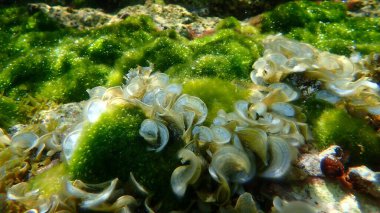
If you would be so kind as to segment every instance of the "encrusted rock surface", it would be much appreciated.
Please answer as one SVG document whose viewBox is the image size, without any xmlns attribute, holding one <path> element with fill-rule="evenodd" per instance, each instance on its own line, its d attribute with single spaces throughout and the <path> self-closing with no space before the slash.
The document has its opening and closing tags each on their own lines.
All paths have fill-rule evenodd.
<svg viewBox="0 0 380 213">
<path fill-rule="evenodd" d="M 296 167 L 300 169 L 306 174 L 311 177 L 324 177 L 324 174 L 322 173 L 321 166 L 321 160 L 326 157 L 329 156 L 333 156 L 337 158 L 337 159 L 341 159 L 343 154 L 343 150 L 338 146 L 337 145 L 333 145 L 328 148 L 318 153 L 315 151 L 309 151 L 309 153 L 305 153 L 301 155 L 296 163 Z"/>
<path fill-rule="evenodd" d="M 379 17 L 380 15 L 380 8 L 379 1 L 377 0 L 350 0 L 346 2 L 349 10 L 348 13 L 350 16 L 359 17 Z"/>
<path fill-rule="evenodd" d="M 353 167 L 349 169 L 348 174 L 350 181 L 353 185 L 354 188 L 358 190 L 369 194 L 377 198 L 380 198 L 380 172 L 375 172 L 369 169 L 368 167 L 364 166 L 361 166 L 357 167 Z"/>
<path fill-rule="evenodd" d="M 355 192 L 348 189 L 342 188 L 340 184 L 334 181 L 320 178 L 309 178 L 307 181 L 290 184 L 278 183 L 272 183 L 266 187 L 270 192 L 284 200 L 289 201 L 300 201 L 305 202 L 314 207 L 319 213 L 326 212 L 332 213 L 345 212 L 378 212 L 380 205 L 376 200 Z"/>
<path fill-rule="evenodd" d="M 320 212 L 377 212 L 380 207 L 378 200 L 380 197 L 380 174 L 371 170 L 365 166 L 354 167 L 350 168 L 344 177 L 348 177 L 354 188 L 349 188 L 347 184 L 340 182 L 343 178 L 326 178 L 321 169 L 321 160 L 329 156 L 338 159 L 344 159 L 343 150 L 338 146 L 334 145 L 318 153 L 310 151 L 301 155 L 296 163 L 296 167 L 306 173 L 309 177 L 306 179 L 300 179 L 295 183 L 291 183 L 283 184 L 273 183 L 269 185 L 270 190 L 273 194 L 278 196 L 282 199 L 289 201 L 295 201 L 293 200 L 303 201 L 315 207 Z M 369 197 L 364 194 L 369 194 L 373 197 Z"/>
<path fill-rule="evenodd" d="M 119 22 L 129 16 L 140 15 L 144 15 L 152 17 L 153 20 L 159 29 L 173 29 L 183 35 L 190 33 L 196 35 L 194 36 L 200 35 L 207 31 L 214 29 L 220 18 L 214 17 L 201 17 L 188 11 L 184 8 L 178 5 L 172 5 L 150 4 L 129 6 L 120 10 L 117 14 L 113 15 L 105 13 L 100 10 L 91 8 L 73 9 L 69 7 L 57 6 L 51 6 L 41 3 L 29 4 L 30 9 L 36 11 L 41 11 L 46 14 L 51 18 L 64 26 L 80 29 L 88 29 L 108 25 Z"/>
<path fill-rule="evenodd" d="M 216 17 L 206 17 L 206 18 L 198 16 L 190 12 L 184 8 L 178 5 L 172 5 L 148 4 L 146 5 L 142 5 L 130 6 L 120 10 L 117 14 L 117 17 L 122 18 L 132 15 L 145 15 L 150 16 L 160 29 L 173 29 L 182 34 L 187 33 L 189 30 L 197 35 L 201 34 L 206 31 L 214 29 L 214 28 L 220 19 Z"/>
<path fill-rule="evenodd" d="M 321 159 L 319 158 L 318 154 L 311 154 L 307 153 L 300 156 L 296 165 L 297 168 L 299 168 L 305 172 L 308 176 L 317 177 L 323 177 L 323 175 L 320 167 L 320 163 Z"/>
<path fill-rule="evenodd" d="M 78 123 L 81 119 L 83 107 L 84 102 L 77 102 L 79 103 L 73 102 L 75 103 L 70 103 L 59 105 L 47 110 L 42 110 L 36 113 L 32 119 L 30 124 L 18 124 L 13 126 L 7 131 L 10 136 L 16 135 L 18 133 L 23 131 L 23 130 L 39 128 L 42 132 L 50 132 L 52 127 L 59 132 L 65 135 L 67 131 Z"/>
<path fill-rule="evenodd" d="M 111 24 L 122 20 L 117 17 L 106 13 L 105 13 L 100 10 L 91 8 L 73 9 L 69 7 L 57 6 L 50 6 L 46 4 L 42 3 L 38 3 L 29 5 L 29 10 L 34 11 L 41 11 L 48 16 L 54 20 L 67 27 L 71 27 L 81 29 L 86 29 Z"/>
<path fill-rule="evenodd" d="M 33 120 L 34 123 L 39 122 L 43 123 L 47 123 L 51 121 L 52 120 L 57 120 L 62 125 L 71 125 L 75 123 L 79 120 L 80 120 L 79 116 L 81 116 L 83 105 L 82 101 L 78 103 L 74 102 L 75 103 L 69 103 L 61 105 L 60 105 L 49 110 L 43 110 L 36 114 Z"/>
</svg>

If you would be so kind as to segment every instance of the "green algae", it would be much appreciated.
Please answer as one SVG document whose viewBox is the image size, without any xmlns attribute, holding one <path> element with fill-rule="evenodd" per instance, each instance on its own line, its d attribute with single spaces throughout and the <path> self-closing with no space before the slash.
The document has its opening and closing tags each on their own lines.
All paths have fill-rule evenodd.
<svg viewBox="0 0 380 213">
<path fill-rule="evenodd" d="M 262 29 L 265 31 L 272 31 L 288 33 L 294 28 L 304 28 L 308 25 L 314 23 L 320 22 L 327 23 L 334 22 L 338 22 L 345 18 L 345 14 L 346 10 L 343 4 L 334 3 L 330 2 L 322 2 L 319 4 L 307 1 L 300 1 L 296 2 L 291 2 L 281 5 L 277 7 L 272 11 L 266 14 L 262 24 Z"/>
<path fill-rule="evenodd" d="M 8 8 L 0 8 L 0 35 L 1 39 L 0 46 L 0 92 L 10 99 L 17 100 L 22 100 L 30 96 L 61 103 L 83 100 L 89 98 L 85 90 L 101 85 L 112 86 L 122 84 L 124 75 L 131 69 L 137 66 L 147 66 L 151 63 L 154 64 L 156 70 L 178 77 L 205 76 L 231 80 L 236 78 L 241 79 L 247 79 L 253 63 L 259 56 L 262 50 L 255 35 L 255 30 L 247 29 L 245 34 L 235 18 L 229 18 L 221 22 L 215 34 L 190 41 L 173 30 L 158 31 L 150 17 L 145 16 L 127 17 L 124 21 L 107 26 L 82 31 L 63 27 L 52 21 L 40 12 L 29 15 L 25 7 L 10 7 Z M 2 127 L 12 125 L 4 123 Z"/>
<path fill-rule="evenodd" d="M 202 78 L 200 79 L 195 79 L 187 81 L 183 84 L 183 93 L 191 95 L 198 97 L 204 101 L 208 109 L 208 114 L 206 122 L 210 124 L 216 116 L 218 111 L 222 109 L 226 111 L 226 112 L 230 112 L 234 110 L 234 103 L 239 100 L 245 100 L 249 95 L 249 91 L 241 87 L 228 81 L 215 78 Z"/>
<path fill-rule="evenodd" d="M 145 49 L 143 59 L 148 61 L 154 64 L 156 70 L 164 72 L 170 67 L 174 65 L 187 63 L 191 58 L 192 52 L 186 44 L 186 43 L 180 41 L 175 38 L 173 39 L 169 37 L 159 37 L 150 45 Z"/>
<path fill-rule="evenodd" d="M 61 163 L 61 164 L 56 165 L 41 173 L 31 178 L 28 182 L 29 184 L 30 182 L 30 190 L 38 190 L 41 197 L 47 199 L 51 198 L 52 195 L 58 194 L 63 190 L 64 184 L 67 179 L 68 172 L 67 169 L 66 165 Z"/>
<path fill-rule="evenodd" d="M 22 121 L 24 121 L 24 116 L 25 116 L 23 112 L 20 108 L 18 103 L 12 99 L 0 95 L 0 126 L 2 127 L 9 128 L 14 125 Z"/>
<path fill-rule="evenodd" d="M 315 139 L 313 144 L 320 150 L 323 150 L 334 144 L 342 147 L 350 155 L 349 164 L 351 165 L 367 163 L 370 166 L 376 166 L 376 156 L 380 151 L 380 137 L 372 127 L 365 120 L 353 116 L 349 114 L 343 109 L 328 102 L 314 97 L 313 96 L 308 98 L 300 105 L 307 118 L 307 122 L 311 128 Z"/>
<path fill-rule="evenodd" d="M 183 144 L 172 137 L 168 144 L 162 152 L 148 151 L 148 144 L 139 134 L 140 125 L 146 116 L 138 109 L 125 107 L 116 107 L 118 108 L 108 109 L 94 124 L 85 126 L 79 139 L 78 146 L 69 164 L 69 168 L 72 179 L 79 179 L 88 183 L 98 183 L 112 179 L 117 177 L 123 181 L 127 181 L 132 173 L 138 182 L 148 189 L 148 191 L 154 194 L 160 194 L 159 199 L 174 196 L 170 187 L 170 177 L 172 172 L 178 165 L 177 153 Z"/>
<path fill-rule="evenodd" d="M 314 125 L 313 132 L 316 138 L 316 144 L 318 148 L 323 149 L 333 144 L 336 144 L 340 146 L 345 150 L 350 152 L 350 164 L 359 164 L 366 163 L 375 167 L 377 163 L 377 156 L 380 151 L 380 139 L 375 130 L 372 129 L 364 120 L 353 117 L 345 111 L 341 109 L 328 109 L 323 111 L 319 117 L 315 120 Z"/>
<path fill-rule="evenodd" d="M 239 21 L 236 18 L 232 17 L 228 17 L 222 20 L 216 25 L 216 29 L 218 30 L 225 29 L 234 29 L 239 30 L 241 29 L 241 25 Z"/>
<path fill-rule="evenodd" d="M 10 28 L 3 34 L 4 40 L 10 41 L 0 52 L 8 57 L 8 61 L 4 60 L 0 62 L 2 71 L 0 75 L 0 91 L 14 99 L 24 97 L 26 93 L 35 96 L 48 97 L 54 101 L 61 102 L 78 101 L 87 98 L 86 89 L 105 84 L 117 58 L 121 57 L 124 50 L 134 48 L 145 42 L 144 36 L 155 32 L 152 20 L 146 17 L 127 18 L 124 22 L 110 26 L 103 27 L 96 30 L 81 31 L 60 27 L 47 28 L 48 24 L 40 20 L 43 13 L 37 13 L 29 17 L 17 19 L 11 16 L 12 21 L 2 20 L 5 27 Z M 19 8 L 5 8 L 0 13 L 7 14 L 11 11 L 25 16 L 26 11 Z M 18 23 L 13 27 L 11 23 Z M 146 36 L 148 40 L 152 36 Z"/>
<path fill-rule="evenodd" d="M 175 73 L 182 73 L 176 67 L 181 66 L 185 67 L 188 75 L 193 75 L 191 70 L 192 62 L 198 60 L 196 75 L 213 75 L 210 71 L 217 65 L 216 61 L 220 59 L 226 61 L 217 71 L 222 78 L 245 78 L 248 74 L 253 61 L 259 56 L 259 48 L 256 40 L 231 29 L 221 30 L 215 35 L 210 38 L 204 38 L 190 42 L 175 32 L 170 30 L 159 32 L 155 28 L 151 19 L 145 16 L 135 17 L 128 17 L 125 21 L 109 26 L 105 26 L 97 29 L 81 31 L 54 26 L 49 29 L 44 25 L 31 23 L 36 23 L 40 15 L 32 15 L 34 22 L 28 18 L 13 20 L 3 20 L 4 23 L 17 23 L 16 27 L 9 24 L 10 30 L 2 38 L 4 44 L 10 41 L 1 51 L 1 55 L 8 55 L 7 60 L 3 58 L 3 70 L 0 74 L 0 88 L 7 96 L 11 93 L 21 98 L 23 93 L 17 94 L 17 87 L 21 87 L 32 95 L 36 96 L 40 95 L 44 96 L 48 95 L 52 99 L 59 102 L 78 101 L 86 95 L 78 95 L 84 88 L 65 86 L 68 77 L 75 82 L 79 82 L 78 78 L 83 78 L 85 72 L 91 72 L 92 66 L 95 66 L 95 70 L 107 70 L 93 82 L 84 80 L 85 89 L 104 84 L 112 85 L 120 84 L 120 76 L 127 73 L 129 69 L 139 65 L 146 66 L 153 62 L 157 70 L 164 72 L 170 69 Z M 26 11 L 14 7 L 12 12 L 25 16 Z M 48 85 L 57 85 L 54 89 L 54 95 L 50 94 L 50 89 Z M 227 23 L 238 23 L 232 19 Z M 3 14 L 11 13 L 4 9 Z M 105 66 L 99 68 L 100 64 Z M 86 71 L 83 67 L 88 67 Z"/>
<path fill-rule="evenodd" d="M 48 98 L 52 101 L 63 102 L 80 101 L 88 98 L 85 90 L 100 85 L 105 85 L 109 77 L 113 72 L 113 67 L 117 58 L 121 57 L 124 50 L 137 47 L 149 40 L 156 31 L 150 18 L 146 17 L 127 18 L 124 22 L 110 26 L 103 27 L 96 30 L 81 31 L 60 27 L 56 23 L 47 21 L 47 17 L 40 13 L 28 15 L 26 9 L 22 7 L 0 8 L 0 23 L 1 33 L 0 52 L 1 57 L 0 62 L 0 91 L 6 97 L 12 100 L 23 100 L 30 95 L 35 97 Z M 0 126 L 7 127 L 15 124 L 7 113 Z M 12 107 L 17 110 L 17 105 Z"/>
<path fill-rule="evenodd" d="M 193 52 L 192 59 L 189 63 L 171 67 L 167 72 L 171 76 L 190 78 L 188 77 L 216 77 L 227 80 L 238 79 L 247 79 L 252 68 L 251 68 L 254 61 L 260 56 L 262 49 L 255 37 L 243 34 L 234 29 L 221 29 L 212 35 L 190 41 L 189 46 Z"/>
<path fill-rule="evenodd" d="M 15 155 L 12 149 L 8 147 L 4 148 L 6 147 L 0 147 L 1 152 L 0 153 L 0 165 L 6 165 L 4 164 L 8 161 Z"/>
<path fill-rule="evenodd" d="M 119 43 L 116 38 L 114 38 L 111 36 L 106 35 L 99 38 L 98 38 L 88 47 L 87 52 L 89 56 L 92 61 L 98 61 L 102 63 L 109 64 L 113 64 L 116 59 L 120 57 L 122 53 L 122 49 L 120 44 Z"/>
<path fill-rule="evenodd" d="M 290 2 L 279 6 L 272 11 L 265 14 L 263 20 L 261 28 L 263 32 L 280 32 L 291 38 L 309 43 L 320 49 L 343 55 L 350 55 L 353 50 L 366 54 L 373 52 L 379 52 L 380 48 L 380 21 L 378 18 L 360 17 L 348 17 L 346 14 L 346 9 L 344 5 L 340 3 L 330 2 L 325 1 L 318 4 L 314 2 L 304 1 L 299 1 L 295 2 Z"/>
<path fill-rule="evenodd" d="M 309 97 L 300 104 L 300 105 L 302 108 L 303 114 L 304 112 L 307 118 L 307 122 L 312 125 L 322 114 L 325 110 L 334 108 L 336 107 L 332 104 L 324 100 L 315 98 L 316 97 L 313 96 Z"/>
</svg>

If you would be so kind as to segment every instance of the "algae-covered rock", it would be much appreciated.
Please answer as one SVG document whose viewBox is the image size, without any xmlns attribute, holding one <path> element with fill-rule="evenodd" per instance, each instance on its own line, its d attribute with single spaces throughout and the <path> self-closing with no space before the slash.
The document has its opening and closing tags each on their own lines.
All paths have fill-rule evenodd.
<svg viewBox="0 0 380 213">
<path fill-rule="evenodd" d="M 144 56 L 143 55 L 144 61 L 148 61 L 154 64 L 156 69 L 164 72 L 169 68 L 174 65 L 187 63 L 191 58 L 192 52 L 185 42 L 187 41 L 182 41 L 179 39 L 167 37 L 159 37 L 150 45 L 145 49 Z M 175 38 L 176 34 L 173 32 L 168 35 Z"/>
<path fill-rule="evenodd" d="M 243 34 L 235 29 L 221 29 L 215 33 L 215 34 L 194 40 L 189 43 L 189 47 L 193 50 L 193 54 L 192 59 L 189 63 L 171 67 L 167 72 L 169 75 L 183 77 L 216 77 L 229 80 L 236 79 L 247 79 L 251 70 L 252 63 L 260 56 L 262 49 L 255 37 Z"/>
<path fill-rule="evenodd" d="M 261 28 L 263 32 L 281 32 L 292 38 L 313 44 L 318 48 L 338 54 L 349 55 L 354 50 L 366 54 L 373 52 L 379 52 L 380 46 L 380 21 L 378 18 L 360 17 L 348 17 L 346 14 L 346 9 L 344 5 L 340 3 L 330 2 L 325 1 L 320 3 L 305 1 L 299 1 L 295 2 L 290 2 L 279 6 L 272 11 L 264 14 Z"/>
<path fill-rule="evenodd" d="M 113 64 L 115 60 L 116 59 L 120 57 L 122 53 L 121 47 L 117 38 L 110 36 L 106 35 L 96 39 L 88 48 L 87 50 L 90 57 L 93 61 L 97 61 L 106 63 L 107 64 Z"/>
<path fill-rule="evenodd" d="M 72 179 L 79 179 L 88 183 L 98 183 L 112 179 L 116 177 L 124 181 L 129 180 L 131 172 L 136 180 L 151 193 L 156 194 L 160 193 L 158 199 L 172 195 L 170 185 L 170 177 L 178 162 L 176 155 L 182 143 L 174 140 L 170 140 L 168 146 L 161 152 L 148 151 L 148 144 L 139 134 L 140 126 L 146 116 L 138 109 L 122 107 L 107 110 L 94 124 L 89 124 L 84 127 L 78 142 L 78 146 L 69 163 L 69 168 Z"/>
<path fill-rule="evenodd" d="M 218 111 L 222 109 L 227 112 L 230 112 L 234 110 L 234 103 L 239 100 L 245 100 L 249 94 L 248 90 L 244 89 L 244 88 L 225 80 L 223 80 L 216 78 L 201 78 L 187 81 L 183 85 L 183 93 L 198 97 L 203 100 L 207 106 L 208 110 L 208 116 L 206 121 L 211 123 L 216 116 Z"/>
<path fill-rule="evenodd" d="M 240 30 L 241 26 L 240 22 L 235 18 L 233 17 L 229 17 L 227 18 L 226 18 L 222 20 L 216 25 L 216 29 L 218 30 L 223 29 L 235 29 Z"/>
<path fill-rule="evenodd" d="M 3 35 L 4 39 L 9 41 L 0 51 L 9 57 L 0 59 L 0 67 L 2 71 L 0 75 L 0 90 L 13 98 L 19 98 L 23 96 L 23 92 L 35 96 L 48 97 L 55 101 L 63 102 L 83 100 L 86 96 L 85 90 L 92 87 L 105 84 L 115 62 L 121 56 L 123 51 L 139 46 L 151 37 L 144 35 L 156 32 L 151 19 L 144 17 L 128 18 L 122 22 L 111 26 L 107 26 L 94 30 L 79 31 L 62 27 L 48 29 L 41 24 L 37 24 L 42 13 L 38 12 L 28 18 L 10 18 L 13 22 L 6 19 L 2 20 L 7 27 Z M 27 11 L 15 7 L 12 11 L 21 16 Z M 0 13 L 9 14 L 10 8 L 0 9 Z"/>
<path fill-rule="evenodd" d="M 350 164 L 365 163 L 375 165 L 378 161 L 377 156 L 380 151 L 380 142 L 379 137 L 376 133 L 367 123 L 360 119 L 352 117 L 348 113 L 341 109 L 326 109 L 316 121 L 313 131 L 316 138 L 316 145 L 320 148 L 325 148 L 333 144 L 336 144 L 340 146 L 345 150 L 350 152 Z"/>
<path fill-rule="evenodd" d="M 262 29 L 265 31 L 273 31 L 288 32 L 294 28 L 301 27 L 299 28 L 307 27 L 308 24 L 320 22 L 326 23 L 331 22 L 338 22 L 345 18 L 345 8 L 343 4 L 339 4 L 330 2 L 321 2 L 319 5 L 313 2 L 305 1 L 300 1 L 298 2 L 291 2 L 281 5 L 277 7 L 272 11 L 266 14 L 262 24 Z"/>
<path fill-rule="evenodd" d="M 88 98 L 85 90 L 100 85 L 112 86 L 122 84 L 123 76 L 130 69 L 140 65 L 147 66 L 152 62 L 157 70 L 176 76 L 216 76 L 223 79 L 247 79 L 252 65 L 261 52 L 261 48 L 255 37 L 248 33 L 243 33 L 237 20 L 233 18 L 226 19 L 219 25 L 218 30 L 215 34 L 190 41 L 171 29 L 158 31 L 151 18 L 147 16 L 130 16 L 111 25 L 105 25 L 100 27 L 80 30 L 73 28 L 64 27 L 49 19 L 51 14 L 39 11 L 29 15 L 25 7 L 0 8 L 1 20 L 1 27 L 0 36 L 3 41 L 0 45 L 0 91 L 7 97 L 14 100 L 22 100 L 29 96 L 50 100 L 56 102 L 65 102 L 78 101 Z"/>
<path fill-rule="evenodd" d="M 77 148 L 70 163 L 70 171 L 73 179 L 80 179 L 87 182 L 94 183 L 105 181 L 119 176 L 123 179 L 127 179 L 130 171 L 121 171 L 126 166 L 128 167 L 132 165 L 133 158 L 125 162 L 122 161 L 136 155 L 130 155 L 134 152 L 141 152 L 145 149 L 143 139 L 139 136 L 138 131 L 141 124 L 145 117 L 140 111 L 127 109 L 116 109 L 103 114 L 102 117 L 95 124 L 86 126 L 83 131 L 79 140 L 78 148 Z M 134 149 L 130 148 L 133 145 L 137 147 Z"/>
<path fill-rule="evenodd" d="M 173 31 L 164 31 L 158 34 L 151 19 L 145 16 L 129 17 L 125 20 L 109 26 L 104 26 L 96 29 L 80 31 L 57 26 L 40 20 L 48 19 L 41 11 L 29 16 L 25 16 L 26 10 L 18 7 L 1 9 L 0 11 L 4 16 L 9 15 L 9 19 L 1 18 L 6 30 L 1 35 L 3 40 L 10 43 L 2 43 L 1 55 L 5 56 L 0 59 L 3 70 L 0 75 L 0 88 L 8 97 L 12 93 L 13 98 L 20 97 L 25 94 L 20 91 L 36 96 L 48 96 L 55 101 L 77 101 L 84 98 L 85 94 L 79 96 L 79 93 L 97 85 L 103 85 L 107 82 L 111 84 L 118 84 L 121 76 L 126 73 L 129 69 L 138 65 L 148 65 L 148 61 L 154 64 L 157 69 L 163 72 L 174 66 L 184 65 L 189 69 L 193 60 L 201 59 L 197 63 L 200 71 L 210 75 L 208 70 L 213 68 L 220 55 L 226 63 L 218 69 L 225 69 L 233 75 L 239 77 L 246 77 L 253 60 L 258 56 L 257 45 L 253 39 L 232 30 L 225 32 L 223 30 L 211 39 L 200 41 L 194 41 L 191 45 L 188 40 Z M 71 86 L 75 82 L 83 87 Z M 218 55 L 215 59 L 207 55 Z M 116 66 L 116 70 L 111 72 L 112 66 Z M 15 17 L 12 13 L 19 14 L 19 18 Z M 89 79 L 97 79 L 94 83 Z M 241 73 L 243 68 L 246 74 Z"/>
</svg>

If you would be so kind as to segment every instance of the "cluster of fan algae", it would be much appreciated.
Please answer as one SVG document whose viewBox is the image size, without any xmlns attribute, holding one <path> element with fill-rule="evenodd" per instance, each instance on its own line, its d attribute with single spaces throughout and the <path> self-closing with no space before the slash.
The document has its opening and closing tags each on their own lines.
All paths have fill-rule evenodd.
<svg viewBox="0 0 380 213">
<path fill-rule="evenodd" d="M 314 132 L 320 148 L 325 148 L 329 145 L 333 144 L 337 144 L 352 151 L 352 162 L 366 162 L 375 165 L 376 161 L 374 157 L 380 149 L 379 138 L 373 129 L 363 120 L 351 116 L 346 112 L 348 111 L 359 116 L 368 115 L 377 116 L 380 112 L 379 86 L 370 79 L 371 71 L 364 69 L 358 64 L 346 57 L 318 50 L 307 44 L 287 39 L 281 36 L 269 36 L 263 42 L 266 49 L 263 57 L 258 59 L 253 66 L 254 70 L 251 74 L 252 81 L 259 85 L 264 85 L 281 81 L 290 75 L 300 75 L 307 83 L 306 79 L 317 82 L 322 86 L 316 91 L 308 91 L 315 95 L 308 100 L 312 103 L 319 104 L 311 99 L 317 99 L 320 103 L 320 112 L 309 113 L 309 116 L 314 117 L 308 121 L 315 126 Z M 331 110 L 334 105 L 341 106 L 341 110 L 335 109 Z M 306 106 L 305 110 L 313 111 L 311 108 Z M 297 87 L 308 87 L 301 84 Z M 297 84 L 296 81 L 291 84 Z M 307 103 L 304 105 L 311 105 Z"/>
</svg>

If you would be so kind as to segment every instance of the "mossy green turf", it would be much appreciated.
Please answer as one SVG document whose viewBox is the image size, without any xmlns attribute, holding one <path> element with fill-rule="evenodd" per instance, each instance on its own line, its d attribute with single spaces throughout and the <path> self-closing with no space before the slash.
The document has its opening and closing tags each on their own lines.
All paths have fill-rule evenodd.
<svg viewBox="0 0 380 213">
<path fill-rule="evenodd" d="M 80 31 L 63 27 L 39 12 L 30 15 L 25 7 L 6 7 L 0 9 L 0 92 L 17 103 L 29 96 L 47 99 L 61 103 L 83 100 L 89 98 L 85 90 L 101 85 L 111 86 L 123 84 L 123 76 L 131 69 L 139 65 L 148 67 L 149 63 L 154 64 L 156 71 L 166 72 L 174 76 L 216 76 L 223 79 L 248 79 L 252 64 L 259 56 L 262 49 L 255 36 L 241 31 L 237 21 L 231 18 L 219 27 L 220 30 L 213 35 L 197 39 L 191 41 L 172 30 L 158 31 L 151 18 L 143 16 L 129 17 L 119 23 L 94 29 Z M 2 124 L 2 128 L 11 124 Z"/>
<path fill-rule="evenodd" d="M 188 63 L 180 64 L 170 67 L 167 71 L 168 74 L 175 77 L 187 78 L 194 77 L 216 77 L 227 80 L 240 79 L 247 79 L 252 69 L 252 65 L 262 52 L 262 46 L 258 44 L 257 39 L 255 36 L 246 35 L 234 29 L 221 29 L 211 36 L 207 36 L 190 41 L 189 46 L 193 52 L 192 56 L 188 61 Z"/>
<path fill-rule="evenodd" d="M 234 103 L 239 100 L 244 100 L 248 98 L 249 94 L 248 90 L 229 81 L 216 78 L 199 78 L 201 79 L 196 79 L 185 81 L 183 85 L 183 93 L 191 95 L 198 97 L 204 101 L 208 109 L 208 114 L 206 122 L 210 125 L 216 116 L 218 111 L 222 109 L 228 112 L 232 112 L 234 109 Z"/>
<path fill-rule="evenodd" d="M 307 118 L 307 122 L 311 128 L 314 136 L 314 144 L 319 150 L 323 150 L 334 144 L 341 146 L 344 150 L 349 152 L 350 154 L 349 164 L 353 165 L 366 163 L 373 168 L 377 168 L 378 161 L 376 156 L 380 151 L 380 136 L 370 126 L 367 122 L 360 118 L 354 117 L 348 114 L 345 110 L 341 109 L 330 103 L 312 96 L 298 104 L 301 106 Z"/>
<path fill-rule="evenodd" d="M 125 49 L 132 49 L 140 46 L 153 37 L 152 36 L 156 31 L 150 18 L 144 17 L 129 18 L 121 23 L 93 30 L 78 31 L 60 26 L 41 13 L 28 15 L 26 8 L 18 7 L 0 9 L 1 33 L 1 46 L 0 55 L 5 56 L 0 59 L 0 90 L 6 95 L 15 99 L 23 98 L 27 94 L 35 96 L 47 97 L 51 100 L 60 102 L 79 101 L 87 98 L 86 89 L 107 84 L 107 78 L 112 72 L 115 60 L 120 57 Z"/>
<path fill-rule="evenodd" d="M 342 147 L 346 151 L 350 151 L 350 165 L 367 163 L 370 166 L 378 167 L 378 154 L 380 151 L 380 139 L 375 130 L 374 130 L 363 120 L 358 118 L 354 118 L 345 111 L 341 109 L 326 109 L 321 114 L 314 122 L 313 132 L 316 139 L 316 144 L 321 150 L 331 145 L 336 144 Z"/>
<path fill-rule="evenodd" d="M 3 96 L 0 95 L 0 126 L 3 127 L 8 128 L 12 126 L 13 125 L 17 124 L 17 122 L 21 121 L 25 115 L 22 114 L 22 110 L 19 109 L 19 105 L 13 100 L 7 97 Z"/>
<path fill-rule="evenodd" d="M 139 135 L 140 126 L 146 116 L 139 110 L 135 108 L 121 107 L 116 108 L 109 109 L 93 124 L 87 124 L 84 128 L 79 139 L 78 146 L 69 164 L 69 168 L 72 179 L 79 179 L 87 183 L 98 183 L 112 179 L 117 177 L 124 181 L 128 181 L 131 171 L 137 181 L 145 187 L 159 199 L 163 199 L 175 198 L 170 186 L 170 177 L 175 168 L 180 165 L 177 153 L 183 145 L 181 141 L 171 138 L 168 145 L 160 152 L 148 151 L 149 144 Z M 175 203 L 175 199 L 171 201 Z"/>
<path fill-rule="evenodd" d="M 265 32 L 283 33 L 288 37 L 296 39 L 313 45 L 320 49 L 343 55 L 350 55 L 353 49 L 364 54 L 368 54 L 372 52 L 380 52 L 380 19 L 367 17 L 348 17 L 346 14 L 346 9 L 344 4 L 325 1 L 318 3 L 307 1 L 296 1 L 280 5 L 272 11 L 264 14 L 262 25 L 262 31 Z"/>
</svg>

